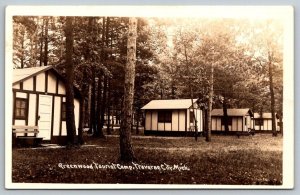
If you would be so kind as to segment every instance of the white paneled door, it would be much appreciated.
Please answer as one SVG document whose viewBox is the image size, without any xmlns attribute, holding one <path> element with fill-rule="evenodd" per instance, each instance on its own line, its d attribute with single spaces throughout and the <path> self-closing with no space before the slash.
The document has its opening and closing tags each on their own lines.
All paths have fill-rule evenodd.
<svg viewBox="0 0 300 195">
<path fill-rule="evenodd" d="M 38 120 L 39 132 L 38 137 L 43 137 L 43 140 L 50 140 L 51 138 L 51 131 L 52 113 L 52 96 L 46 95 L 39 95 L 38 118 L 40 119 Z"/>
</svg>

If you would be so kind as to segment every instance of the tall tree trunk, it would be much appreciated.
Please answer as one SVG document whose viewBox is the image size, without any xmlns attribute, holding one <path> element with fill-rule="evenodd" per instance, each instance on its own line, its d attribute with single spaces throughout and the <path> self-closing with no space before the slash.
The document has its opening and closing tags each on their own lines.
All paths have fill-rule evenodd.
<svg viewBox="0 0 300 195">
<path fill-rule="evenodd" d="M 100 126 L 97 128 L 100 128 L 102 132 L 102 130 L 104 125 L 105 119 L 105 115 L 107 108 L 106 110 L 107 106 L 107 97 L 106 99 L 107 95 L 107 76 L 104 76 L 103 87 L 103 92 L 101 104 L 101 113 Z"/>
<path fill-rule="evenodd" d="M 39 28 L 38 30 L 39 21 L 39 17 L 37 17 L 35 22 L 36 22 L 37 25 L 33 36 L 34 36 L 34 43 L 33 58 L 33 66 L 35 67 L 37 66 L 38 58 L 37 60 L 38 48 L 38 32 Z"/>
<path fill-rule="evenodd" d="M 206 107 L 203 112 L 203 136 L 207 136 L 206 135 L 208 131 L 208 127 L 207 129 L 208 123 L 208 115 Z"/>
<path fill-rule="evenodd" d="M 269 63 L 269 83 L 271 99 L 271 106 L 272 122 L 272 132 L 273 136 L 277 136 L 276 123 L 275 116 L 276 118 L 275 113 L 275 99 L 274 94 L 273 77 L 273 57 L 269 52 L 268 61 L 269 59 L 268 65 Z"/>
<path fill-rule="evenodd" d="M 88 133 L 91 134 L 93 134 L 94 133 L 96 128 L 95 111 L 96 105 L 95 101 L 96 91 L 95 74 L 95 69 L 96 68 L 92 67 L 92 76 L 91 93 L 91 98 L 90 115 L 90 128 Z"/>
<path fill-rule="evenodd" d="M 127 59 L 125 69 L 125 73 L 124 96 L 124 101 L 122 109 L 122 117 L 120 131 L 120 160 L 124 162 L 130 162 L 136 160 L 133 151 L 131 140 L 131 128 L 132 112 L 134 93 L 135 68 L 136 60 L 136 50 L 137 28 L 137 18 L 129 18 L 128 38 L 127 43 Z"/>
<path fill-rule="evenodd" d="M 85 108 L 86 110 L 85 103 L 85 98 L 87 94 L 87 91 L 88 89 L 86 84 L 83 84 L 81 88 L 82 96 L 80 100 L 80 112 L 79 116 L 80 116 L 79 120 L 78 135 L 78 142 L 81 146 L 84 142 L 83 135 L 84 124 L 85 122 Z"/>
<path fill-rule="evenodd" d="M 24 68 L 24 64 L 25 54 L 25 48 L 24 44 L 25 40 L 25 32 L 26 31 L 22 32 L 22 38 L 21 42 L 22 40 L 21 47 L 21 53 L 22 53 L 20 61 L 21 63 L 21 68 Z"/>
<path fill-rule="evenodd" d="M 195 136 L 194 134 L 196 142 L 198 138 L 198 129 L 197 122 L 198 124 L 197 119 L 195 113 L 194 103 L 196 102 L 193 102 L 193 95 L 194 97 L 193 92 L 191 85 L 191 81 L 190 83 L 190 96 L 191 100 L 192 108 L 193 117 L 195 125 Z"/>
<path fill-rule="evenodd" d="M 73 30 L 74 17 L 67 17 L 66 20 L 65 34 L 66 38 L 66 114 L 67 139 L 68 145 L 71 146 L 75 144 L 75 140 L 76 132 L 75 125 L 74 104 L 74 92 L 73 88 L 74 76 L 73 55 L 73 43 L 74 39 Z"/>
<path fill-rule="evenodd" d="M 35 54 L 34 47 L 35 37 L 35 33 L 34 31 L 31 35 L 30 40 L 30 54 L 29 63 L 29 67 L 34 67 Z"/>
<path fill-rule="evenodd" d="M 282 136 L 283 134 L 283 126 L 282 113 L 279 117 L 280 128 L 280 132 Z"/>
<path fill-rule="evenodd" d="M 42 26 L 41 27 L 42 29 L 40 37 L 40 57 L 39 62 L 40 60 L 40 66 L 44 65 L 43 64 L 43 50 L 44 36 L 44 18 L 42 18 Z"/>
<path fill-rule="evenodd" d="M 227 111 L 227 99 L 225 95 L 224 94 L 223 107 L 223 118 L 225 130 L 225 134 L 228 134 L 229 130 L 228 119 L 229 119 Z"/>
<path fill-rule="evenodd" d="M 89 83 L 88 90 L 88 99 L 86 111 L 88 113 L 86 114 L 89 126 L 89 128 L 88 133 L 91 134 L 90 130 L 91 128 L 91 122 L 90 124 L 91 119 L 90 112 L 91 114 L 90 110 L 91 112 L 91 97 L 92 93 L 91 89 L 91 85 Z"/>
<path fill-rule="evenodd" d="M 261 105 L 259 115 L 260 115 L 259 118 L 259 122 L 260 120 L 259 124 L 259 128 L 260 132 L 262 129 L 261 128 L 263 124 L 263 109 Z"/>
<path fill-rule="evenodd" d="M 193 100 L 193 96 L 191 96 L 192 108 L 193 117 L 195 125 L 195 136 L 194 134 L 195 138 L 196 142 L 198 138 L 198 132 L 197 119 L 195 113 L 194 103 Z"/>
<path fill-rule="evenodd" d="M 48 33 L 49 19 L 47 16 L 45 19 L 45 27 L 44 42 L 44 53 L 43 58 L 44 62 L 44 66 L 47 66 L 48 64 Z"/>
<path fill-rule="evenodd" d="M 136 113 L 136 133 L 138 136 L 139 132 L 139 118 L 140 108 L 137 108 Z"/>
<path fill-rule="evenodd" d="M 103 107 L 102 103 L 104 96 L 104 92 L 102 97 L 101 93 L 102 95 L 102 78 L 101 74 L 99 74 L 98 79 L 97 101 L 97 109 L 96 113 L 97 121 L 97 126 L 96 130 L 94 134 L 94 136 L 103 138 L 104 136 L 105 138 L 103 131 L 103 124 L 102 113 L 106 112 L 105 111 Z M 103 116 L 104 118 L 104 115 Z"/>
<path fill-rule="evenodd" d="M 207 126 L 206 141 L 209 142 L 211 141 L 211 136 L 212 120 L 211 116 L 212 108 L 213 92 L 213 74 L 214 70 L 213 68 L 213 64 L 211 64 L 210 78 L 209 81 L 209 94 L 208 107 L 207 118 L 208 116 L 207 122 Z"/>
<path fill-rule="evenodd" d="M 95 73 L 95 69 L 94 65 L 91 65 L 91 70 L 92 74 L 91 77 L 91 82 L 89 86 L 88 99 L 88 108 L 87 108 L 89 112 L 88 117 L 89 115 L 89 127 L 88 134 L 94 134 L 96 129 L 95 110 L 96 102 L 95 104 L 96 97 L 95 99 L 96 93 L 95 95 L 96 88 L 95 77 L 96 77 Z M 94 18 L 90 17 L 88 19 L 88 33 L 91 33 L 89 34 L 94 35 L 93 28 L 93 19 Z M 90 49 L 91 48 L 87 47 L 85 49 L 85 59 L 86 61 L 90 61 Z M 88 42 L 89 44 L 91 43 L 89 42 Z"/>
<path fill-rule="evenodd" d="M 111 111 L 110 104 L 111 100 L 110 102 L 111 94 L 110 95 L 111 87 L 111 82 L 109 77 L 108 79 L 108 88 L 107 92 L 108 90 L 107 95 L 108 95 L 107 100 L 107 134 L 110 135 L 111 133 L 110 125 Z"/>
</svg>

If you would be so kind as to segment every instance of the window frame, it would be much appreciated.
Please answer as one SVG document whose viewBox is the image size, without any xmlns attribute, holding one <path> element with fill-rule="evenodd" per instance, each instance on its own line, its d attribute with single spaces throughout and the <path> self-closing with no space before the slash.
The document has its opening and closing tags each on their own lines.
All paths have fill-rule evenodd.
<svg viewBox="0 0 300 195">
<path fill-rule="evenodd" d="M 62 102 L 61 105 L 61 121 L 66 121 L 66 102 Z"/>
<path fill-rule="evenodd" d="M 263 121 L 265 120 L 261 119 L 255 119 L 254 122 L 255 124 L 253 125 L 258 126 L 263 126 L 264 121 L 263 123 Z"/>
<path fill-rule="evenodd" d="M 232 116 L 228 116 L 228 126 L 232 126 L 232 121 L 233 117 Z M 221 118 L 221 126 L 225 126 L 225 122 L 224 117 L 223 115 Z"/>
<path fill-rule="evenodd" d="M 16 97 L 15 100 L 14 116 L 16 116 L 13 118 L 17 119 L 22 120 L 27 120 L 28 116 L 28 100 L 29 99 L 25 98 Z M 18 100 L 19 101 L 23 102 L 25 106 L 23 107 L 25 108 L 19 107 L 18 109 L 17 104 Z M 24 116 L 18 115 L 17 109 L 24 110 Z"/>
<path fill-rule="evenodd" d="M 189 115 L 190 113 L 190 123 L 195 123 L 195 121 L 194 112 L 192 111 L 190 111 Z M 196 116 L 196 111 L 195 114 Z"/>
<path fill-rule="evenodd" d="M 172 123 L 172 110 L 158 110 L 158 117 L 157 119 L 158 123 Z"/>
</svg>

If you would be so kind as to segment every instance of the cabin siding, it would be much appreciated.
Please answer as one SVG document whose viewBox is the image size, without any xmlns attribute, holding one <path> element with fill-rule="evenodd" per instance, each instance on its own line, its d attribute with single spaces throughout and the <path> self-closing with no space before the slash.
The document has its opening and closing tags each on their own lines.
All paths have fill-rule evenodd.
<svg viewBox="0 0 300 195">
<path fill-rule="evenodd" d="M 151 111 L 146 111 L 145 116 L 145 129 L 148 130 L 152 130 L 151 125 Z"/>
<path fill-rule="evenodd" d="M 243 121 L 241 116 L 239 121 L 238 119 L 238 128 L 241 132 L 243 128 Z"/>
<path fill-rule="evenodd" d="M 172 131 L 172 123 L 165 123 L 165 128 L 164 126 L 165 129 L 163 130 L 168 131 Z"/>
<path fill-rule="evenodd" d="M 23 82 L 23 90 L 31 90 L 32 92 L 33 88 L 33 78 L 30 78 L 26 80 Z"/>
<path fill-rule="evenodd" d="M 249 116 L 244 117 L 240 116 L 231 116 L 232 118 L 232 125 L 228 125 L 229 131 L 233 132 L 240 131 L 245 131 L 249 129 L 247 128 L 251 128 L 251 117 Z M 212 117 L 212 121 L 211 128 L 212 126 L 212 131 L 225 131 L 225 125 L 223 125 L 221 124 L 222 118 L 221 116 L 214 116 Z M 247 124 L 246 121 L 246 117 L 247 119 Z"/>
<path fill-rule="evenodd" d="M 14 84 L 13 87 L 13 89 L 20 89 L 20 84 L 18 83 L 19 84 Z"/>
<path fill-rule="evenodd" d="M 53 124 L 53 136 L 59 136 L 60 130 L 59 132 L 60 127 L 60 123 L 61 107 L 61 97 L 56 97 L 58 96 L 54 97 L 54 111 L 53 115 L 54 113 Z"/>
<path fill-rule="evenodd" d="M 24 120 L 15 120 L 14 123 L 15 121 L 15 125 L 26 125 L 26 121 Z M 22 133 L 16 133 L 16 136 L 23 136 L 26 134 Z"/>
<path fill-rule="evenodd" d="M 239 131 L 242 129 L 238 128 L 239 119 L 237 118 L 232 118 L 232 122 L 231 131 Z"/>
<path fill-rule="evenodd" d="M 164 131 L 164 123 L 159 123 L 161 122 L 157 123 L 157 130 L 160 131 Z"/>
<path fill-rule="evenodd" d="M 16 93 L 16 98 L 26 98 L 27 100 L 27 93 L 19 92 Z"/>
<path fill-rule="evenodd" d="M 47 92 L 52 93 L 56 93 L 56 85 L 57 79 L 55 75 L 53 73 L 49 72 L 48 75 Z"/>
<path fill-rule="evenodd" d="M 186 124 L 187 130 L 190 130 L 191 125 L 190 120 L 190 112 L 193 110 L 187 109 L 186 112 L 186 117 L 185 121 L 186 119 Z"/>
<path fill-rule="evenodd" d="M 265 130 L 272 130 L 272 121 L 270 120 L 266 120 L 263 122 L 267 123 L 265 124 L 264 125 Z"/>
<path fill-rule="evenodd" d="M 36 76 L 37 83 L 36 81 L 36 91 L 43 92 L 45 92 L 45 74 L 44 72 L 39 74 Z"/>
<path fill-rule="evenodd" d="M 180 110 L 179 113 L 179 131 L 186 131 L 185 127 L 185 123 L 186 121 L 185 120 L 186 110 Z"/>
<path fill-rule="evenodd" d="M 60 81 L 59 80 L 58 87 L 58 94 L 60 94 L 65 95 L 66 93 L 64 84 Z"/>
<path fill-rule="evenodd" d="M 203 128 L 202 119 L 201 121 L 202 117 L 202 111 L 199 109 L 196 110 L 196 114 L 197 122 L 198 132 L 202 132 Z"/>
<path fill-rule="evenodd" d="M 29 94 L 29 98 L 28 113 L 28 125 L 31 126 L 35 126 L 35 121 L 36 123 L 35 119 L 36 111 L 36 94 Z M 29 133 L 28 136 L 34 136 L 34 133 Z"/>
<path fill-rule="evenodd" d="M 212 130 L 221 130 L 222 132 L 223 129 L 221 125 L 221 119 L 216 117 L 212 117 Z"/>
<path fill-rule="evenodd" d="M 172 131 L 178 131 L 179 129 L 178 130 L 179 123 L 179 119 L 178 121 L 179 117 L 179 110 L 175 110 L 177 111 L 173 111 L 172 114 Z"/>
<path fill-rule="evenodd" d="M 62 125 L 61 136 L 66 136 L 67 135 L 66 126 L 66 121 L 62 121 Z"/>
<path fill-rule="evenodd" d="M 180 131 L 183 132 L 187 131 L 186 127 L 189 128 L 190 126 L 190 120 L 188 117 L 190 116 L 189 111 L 189 109 L 179 110 L 174 109 L 176 110 L 172 110 L 172 122 L 158 122 L 158 111 L 156 110 L 146 110 L 145 113 L 145 130 L 150 131 L 161 131 L 176 132 Z M 202 120 L 202 114 L 201 110 L 195 110 L 197 119 L 198 120 L 197 122 L 198 132 L 201 132 L 203 127 Z M 192 122 L 191 125 L 195 125 Z"/>
<path fill-rule="evenodd" d="M 253 126 L 256 131 L 272 132 L 272 119 L 270 118 L 264 117 L 266 118 L 262 118 L 258 115 L 260 114 L 256 114 L 256 116 L 253 121 Z M 280 131 L 280 126 L 278 124 L 278 120 L 279 119 L 275 118 L 276 128 L 277 131 Z M 262 120 L 263 122 L 264 123 L 260 126 L 261 125 L 257 125 L 254 123 L 258 120 Z M 263 117 L 266 114 L 267 116 L 267 114 L 271 115 L 270 113 L 263 113 Z"/>
<path fill-rule="evenodd" d="M 158 130 L 158 118 L 157 111 L 152 111 L 152 117 L 151 115 L 152 121 L 151 125 L 152 129 L 153 130 Z"/>
</svg>

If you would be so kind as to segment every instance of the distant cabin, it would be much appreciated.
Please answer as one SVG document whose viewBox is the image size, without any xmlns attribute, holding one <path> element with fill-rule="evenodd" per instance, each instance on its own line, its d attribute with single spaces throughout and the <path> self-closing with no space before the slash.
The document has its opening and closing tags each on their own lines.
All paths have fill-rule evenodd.
<svg viewBox="0 0 300 195">
<path fill-rule="evenodd" d="M 270 113 L 262 113 L 262 115 L 261 117 L 259 113 L 254 113 L 254 119 L 253 117 L 254 123 L 254 127 L 255 131 L 260 132 L 271 132 L 272 130 L 272 114 Z M 280 128 L 278 124 L 278 120 L 276 116 L 275 118 L 276 128 L 277 131 L 280 131 Z"/>
<path fill-rule="evenodd" d="M 12 85 L 13 97 L 13 118 L 12 123 L 13 125 L 32 126 L 39 126 L 39 131 L 37 137 L 42 137 L 44 141 L 52 143 L 65 143 L 67 133 L 66 130 L 66 98 L 65 79 L 51 66 L 44 66 L 42 67 L 38 67 L 19 69 L 13 69 L 13 81 Z M 74 104 L 75 108 L 74 110 L 75 114 L 76 134 L 78 134 L 79 119 L 80 95 L 79 91 L 74 86 L 75 97 Z M 27 134 L 22 133 L 18 133 L 17 136 L 27 136 Z"/>
<path fill-rule="evenodd" d="M 195 129 L 195 121 L 193 117 L 193 112 L 192 105 L 194 105 L 195 115 L 197 122 L 198 132 L 202 132 L 203 128 L 203 124 L 202 113 L 201 109 L 199 108 L 196 102 L 197 99 L 193 99 L 193 104 L 191 99 L 173 99 L 171 100 L 152 100 L 142 108 L 145 112 L 145 135 L 153 134 L 156 135 L 172 135 L 176 136 L 177 135 L 181 136 L 190 135 L 194 135 Z"/>
<path fill-rule="evenodd" d="M 248 108 L 244 108 L 246 109 L 227 109 L 228 119 L 229 132 L 233 133 L 239 131 L 248 131 L 248 129 L 253 129 L 252 119 L 253 115 L 252 111 Z M 213 109 L 211 114 L 212 120 L 212 132 L 220 133 L 225 132 L 224 120 L 223 118 L 224 114 L 223 113 L 223 109 Z"/>
</svg>

